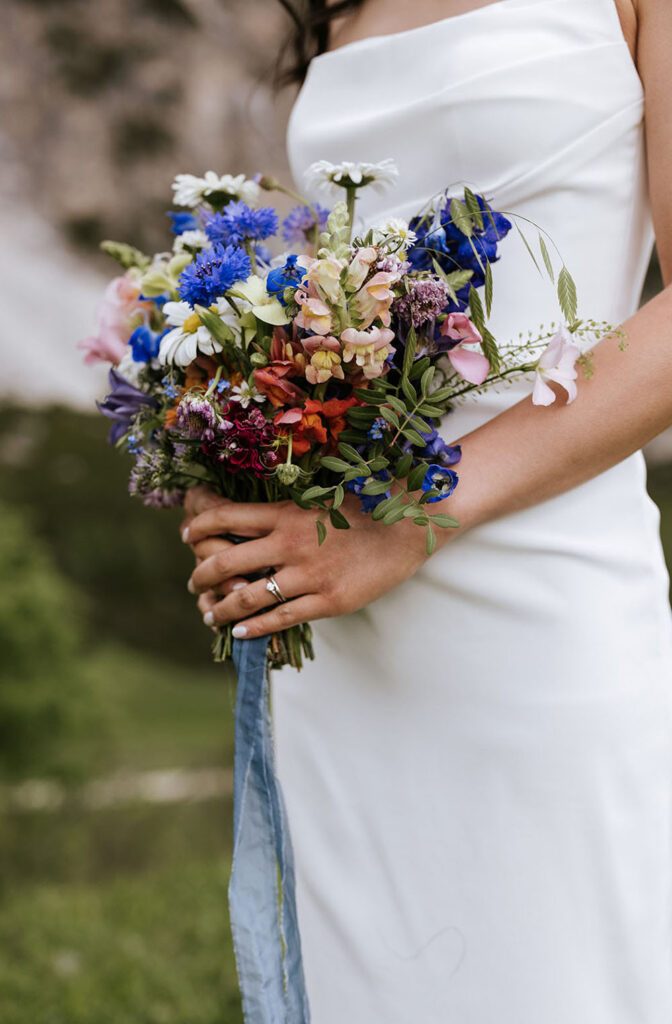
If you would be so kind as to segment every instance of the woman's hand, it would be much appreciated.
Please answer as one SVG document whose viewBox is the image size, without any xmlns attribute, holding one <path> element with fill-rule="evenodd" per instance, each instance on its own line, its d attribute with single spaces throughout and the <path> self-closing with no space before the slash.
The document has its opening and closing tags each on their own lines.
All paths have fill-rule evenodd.
<svg viewBox="0 0 672 1024">
<path fill-rule="evenodd" d="M 320 512 L 302 510 L 292 502 L 247 504 L 227 501 L 199 488 L 186 507 L 188 514 L 207 497 L 207 508 L 188 519 L 182 535 L 195 551 L 198 562 L 189 582 L 189 590 L 200 595 L 199 603 L 206 625 L 213 627 L 237 621 L 234 634 L 237 638 L 262 636 L 311 620 L 348 613 L 359 610 L 414 574 L 426 560 L 425 531 L 406 519 L 390 527 L 362 513 L 359 499 L 348 494 L 342 508 L 352 527 L 348 530 L 336 530 L 328 525 L 327 540 L 319 547 L 315 522 Z M 266 588 L 266 578 L 245 584 L 244 575 L 269 570 L 269 566 L 286 601 L 279 604 Z M 251 538 L 246 542 L 235 546 L 217 537 L 228 532 Z"/>
</svg>

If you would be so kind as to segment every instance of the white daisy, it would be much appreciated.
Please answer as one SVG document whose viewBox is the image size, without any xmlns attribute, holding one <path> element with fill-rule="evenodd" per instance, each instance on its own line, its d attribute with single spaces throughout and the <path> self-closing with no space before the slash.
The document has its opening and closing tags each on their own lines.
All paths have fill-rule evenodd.
<svg viewBox="0 0 672 1024">
<path fill-rule="evenodd" d="M 376 243 L 386 242 L 388 244 L 406 249 L 411 248 L 417 239 L 416 233 L 410 229 L 408 222 L 402 218 L 392 217 L 377 225 L 374 231 L 374 239 Z"/>
<path fill-rule="evenodd" d="M 243 381 L 241 385 L 232 387 L 229 400 L 239 402 L 243 408 L 247 408 L 252 401 L 262 403 L 266 400 L 266 396 L 258 391 L 254 386 L 250 386 L 247 381 Z"/>
<path fill-rule="evenodd" d="M 175 364 L 184 368 L 192 362 L 198 354 L 211 355 L 222 350 L 221 344 L 215 340 L 188 303 L 180 300 L 180 302 L 166 302 L 163 307 L 168 325 L 173 326 L 174 330 L 165 335 L 161 341 L 159 353 L 159 360 L 162 365 Z"/>
<path fill-rule="evenodd" d="M 258 185 L 253 181 L 249 180 L 242 174 L 236 176 L 228 175 L 218 175 L 213 171 L 208 170 L 202 178 L 188 174 L 178 174 L 172 186 L 174 193 L 174 203 L 178 206 L 195 207 L 213 193 L 225 193 L 231 196 L 242 200 L 250 206 L 256 205 L 260 199 L 261 191 Z"/>
<path fill-rule="evenodd" d="M 306 187 L 310 190 L 322 189 L 334 192 L 341 188 L 373 186 L 375 190 L 380 191 L 395 184 L 399 174 L 396 162 L 390 158 L 377 163 L 345 161 L 336 165 L 324 160 L 313 163 L 308 169 L 305 175 Z"/>
<path fill-rule="evenodd" d="M 133 357 L 132 349 L 129 345 L 124 355 L 116 367 L 119 374 L 132 385 L 137 387 L 139 382 L 139 374 L 145 365 L 145 362 L 136 362 Z"/>
<path fill-rule="evenodd" d="M 176 237 L 173 244 L 173 253 L 176 254 L 183 252 L 188 249 L 191 250 L 199 250 L 206 247 L 210 244 L 208 237 L 202 230 L 198 229 L 185 231 Z"/>
</svg>

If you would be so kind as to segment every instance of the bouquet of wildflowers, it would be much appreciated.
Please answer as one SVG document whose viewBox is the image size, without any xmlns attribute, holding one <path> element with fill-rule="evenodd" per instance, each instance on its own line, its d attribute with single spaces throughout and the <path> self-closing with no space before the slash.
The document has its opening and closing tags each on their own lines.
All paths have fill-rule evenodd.
<svg viewBox="0 0 672 1024">
<path fill-rule="evenodd" d="M 455 527 L 448 500 L 458 483 L 459 446 L 446 443 L 437 430 L 443 415 L 466 394 L 534 370 L 534 401 L 546 405 L 556 397 L 547 380 L 561 384 L 573 399 L 580 350 L 571 336 L 594 330 L 600 325 L 576 321 L 576 293 L 570 274 L 563 265 L 556 282 L 565 324 L 508 348 L 506 363 L 487 324 L 493 293 L 492 265 L 513 222 L 469 189 L 435 196 L 409 223 L 395 218 L 355 234 L 356 199 L 361 189 L 393 186 L 398 171 L 390 160 L 377 164 L 315 164 L 308 173 L 310 191 L 321 185 L 336 195 L 331 210 L 304 200 L 274 180 L 207 173 L 203 178 L 179 174 L 174 184 L 173 249 L 149 256 L 126 244 L 106 242 L 102 246 L 126 271 L 108 286 L 97 335 L 82 342 L 89 360 L 110 361 L 110 392 L 98 407 L 112 422 L 110 440 L 135 456 L 128 489 L 148 506 L 165 507 L 180 503 L 187 488 L 204 482 L 229 499 L 244 501 L 294 500 L 300 507 L 320 509 L 316 539 L 322 544 L 328 530 L 350 527 L 341 505 L 348 490 L 359 496 L 362 512 L 390 525 L 408 517 L 426 532 L 427 553 L 433 553 L 437 529 Z M 303 655 L 313 656 L 308 625 L 284 631 L 271 639 L 271 662 L 300 667 Z M 263 203 L 264 193 L 275 190 L 289 194 L 299 203 L 280 225 L 276 209 Z M 214 651 L 220 660 L 231 656 L 231 626 L 219 633 Z M 556 281 L 549 250 L 539 234 L 539 265 Z"/>
</svg>

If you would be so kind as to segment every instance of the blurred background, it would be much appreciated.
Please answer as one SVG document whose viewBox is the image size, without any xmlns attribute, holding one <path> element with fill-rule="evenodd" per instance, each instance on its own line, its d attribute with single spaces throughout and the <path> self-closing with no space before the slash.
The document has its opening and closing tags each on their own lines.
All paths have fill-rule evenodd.
<svg viewBox="0 0 672 1024">
<path fill-rule="evenodd" d="M 176 535 L 180 515 L 146 509 L 126 496 L 128 463 L 106 445 L 107 425 L 93 405 L 105 390 L 105 371 L 84 367 L 74 344 L 93 329 L 98 298 L 116 267 L 97 252 L 101 238 L 125 239 L 150 252 L 168 247 L 170 184 L 176 172 L 266 172 L 287 178 L 283 134 L 293 95 L 274 90 L 271 73 L 286 25 L 279 4 L 266 0 L 5 0 L 0 48 L 0 205 L 3 263 L 0 285 L 0 1020 L 4 1024 L 238 1024 L 241 1020 L 226 911 L 230 848 L 233 683 L 228 672 L 210 662 L 208 634 L 185 587 L 192 561 Z M 664 435 L 648 451 L 650 492 L 662 509 L 662 537 L 672 560 L 672 444 Z M 655 259 L 644 291 L 647 298 L 661 286 Z"/>
</svg>

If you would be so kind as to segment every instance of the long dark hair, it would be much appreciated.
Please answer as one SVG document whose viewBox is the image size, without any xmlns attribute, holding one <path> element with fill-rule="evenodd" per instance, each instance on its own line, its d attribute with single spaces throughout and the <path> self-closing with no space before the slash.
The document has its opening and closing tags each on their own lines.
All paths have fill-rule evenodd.
<svg viewBox="0 0 672 1024">
<path fill-rule="evenodd" d="M 278 0 L 293 22 L 285 48 L 281 54 L 276 76 L 279 84 L 288 84 L 303 81 L 310 61 L 312 57 L 325 51 L 329 45 L 329 33 L 330 23 L 335 19 L 359 8 L 365 0 L 335 0 L 331 2 L 324 0 Z"/>
</svg>

